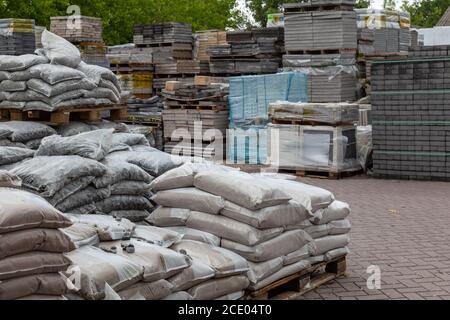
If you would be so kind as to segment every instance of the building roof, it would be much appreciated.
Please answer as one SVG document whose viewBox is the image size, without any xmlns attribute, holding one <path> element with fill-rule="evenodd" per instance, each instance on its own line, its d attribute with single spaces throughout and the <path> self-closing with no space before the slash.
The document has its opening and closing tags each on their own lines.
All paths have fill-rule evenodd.
<svg viewBox="0 0 450 320">
<path fill-rule="evenodd" d="M 439 21 L 436 25 L 437 26 L 450 26 L 450 7 L 449 7 Z"/>
</svg>

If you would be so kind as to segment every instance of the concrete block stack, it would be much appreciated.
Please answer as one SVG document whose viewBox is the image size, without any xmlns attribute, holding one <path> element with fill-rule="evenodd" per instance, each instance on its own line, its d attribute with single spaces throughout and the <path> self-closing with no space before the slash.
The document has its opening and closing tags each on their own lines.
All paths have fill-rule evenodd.
<svg viewBox="0 0 450 320">
<path fill-rule="evenodd" d="M 106 57 L 107 51 L 107 46 L 103 43 L 102 32 L 103 30 L 101 18 L 81 16 L 65 16 L 61 17 L 51 17 L 51 24 L 50 31 L 64 38 L 76 46 L 81 52 L 83 61 L 89 64 L 93 64 L 107 68 L 109 67 L 108 61 Z"/>
<path fill-rule="evenodd" d="M 284 56 L 283 63 L 285 70 L 297 70 L 308 73 L 309 91 L 309 102 L 333 102 L 354 101 L 356 90 L 356 67 L 355 63 L 357 43 L 356 14 L 353 10 L 355 2 L 353 0 L 331 1 L 324 0 L 305 3 L 284 4 L 285 18 L 285 34 L 287 55 Z"/>
<path fill-rule="evenodd" d="M 450 87 L 450 67 L 448 50 L 435 49 L 436 56 L 429 55 L 434 52 L 425 47 L 422 57 L 419 49 L 414 50 L 411 58 L 397 61 L 382 61 L 374 63 L 372 70 L 372 83 L 373 87 L 372 100 L 374 159 L 374 174 L 381 177 L 405 179 L 436 180 L 449 180 L 450 176 L 449 154 L 450 148 L 450 114 L 446 104 L 450 97 L 448 91 Z M 447 56 L 442 55 L 447 52 Z"/>
<path fill-rule="evenodd" d="M 0 55 L 17 55 L 30 54 L 34 53 L 36 47 L 35 38 L 35 21 L 32 19 L 12 19 L 0 19 Z"/>
<path fill-rule="evenodd" d="M 198 32 L 194 35 L 195 42 L 194 55 L 194 59 L 196 60 L 209 62 L 210 56 L 208 53 L 208 48 L 212 46 L 223 45 L 227 44 L 226 33 L 225 31 L 213 30 L 206 31 L 202 31 Z"/>
</svg>

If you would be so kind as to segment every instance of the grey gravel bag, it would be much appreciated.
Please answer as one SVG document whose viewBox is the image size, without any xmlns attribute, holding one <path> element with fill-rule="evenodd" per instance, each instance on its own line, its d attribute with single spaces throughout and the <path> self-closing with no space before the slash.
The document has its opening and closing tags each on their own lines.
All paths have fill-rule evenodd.
<svg viewBox="0 0 450 320">
<path fill-rule="evenodd" d="M 114 195 L 150 195 L 150 185 L 144 182 L 138 181 L 121 181 L 111 186 L 111 194 Z"/>
<path fill-rule="evenodd" d="M 339 220 L 330 222 L 327 226 L 329 232 L 327 233 L 330 235 L 337 235 L 348 234 L 351 230 L 352 226 L 349 220 L 345 219 L 346 220 Z"/>
<path fill-rule="evenodd" d="M 70 210 L 101 201 L 111 196 L 111 191 L 109 188 L 101 189 L 97 189 L 93 187 L 88 187 L 68 197 L 63 201 L 55 207 L 62 212 L 70 212 Z"/>
<path fill-rule="evenodd" d="M 23 180 L 23 186 L 37 192 L 42 196 L 48 198 L 52 197 L 65 186 L 69 184 L 75 179 L 90 176 L 101 176 L 106 173 L 106 168 L 99 162 L 77 156 L 57 156 L 55 157 L 36 157 L 26 162 L 12 170 L 12 173 L 17 175 Z"/>
<path fill-rule="evenodd" d="M 87 77 L 83 73 L 75 69 L 60 65 L 46 64 L 40 64 L 30 68 L 29 71 L 33 77 L 41 79 L 50 85 L 54 85 L 61 82 L 73 80 L 80 80 Z"/>
<path fill-rule="evenodd" d="M 335 201 L 326 208 L 321 210 L 315 211 L 313 219 L 312 217 L 311 222 L 318 225 L 322 224 L 326 224 L 333 221 L 346 219 L 349 216 L 351 212 L 350 208 L 348 204 L 340 201 Z"/>
<path fill-rule="evenodd" d="M 13 92 L 24 91 L 27 89 L 26 82 L 18 82 L 9 80 L 5 80 L 0 83 L 0 91 L 5 92 Z"/>
<path fill-rule="evenodd" d="M 206 213 L 217 214 L 224 208 L 224 201 L 221 197 L 193 188 L 184 188 L 180 189 L 177 189 L 161 191 L 151 198 L 152 200 L 161 206 L 168 207 L 189 209 L 193 211 L 206 212 Z"/>
<path fill-rule="evenodd" d="M 255 210 L 286 203 L 292 198 L 271 185 L 264 180 L 256 178 L 249 174 L 241 172 L 222 172 L 214 170 L 210 170 L 197 174 L 194 180 L 194 185 L 198 188 L 205 191 L 222 197 L 227 200 L 251 210 Z"/>
<path fill-rule="evenodd" d="M 10 137 L 13 132 L 13 131 L 6 129 L 0 128 L 0 139 L 4 139 Z"/>
<path fill-rule="evenodd" d="M 264 262 L 278 257 L 287 255 L 312 242 L 313 240 L 304 230 L 300 230 L 286 232 L 275 238 L 255 246 L 246 246 L 226 239 L 222 239 L 221 246 L 235 252 L 250 261 L 255 262 Z"/>
<path fill-rule="evenodd" d="M 90 185 L 95 179 L 95 177 L 91 176 L 87 176 L 81 178 L 75 179 L 73 180 L 63 188 L 56 193 L 51 199 L 46 199 L 54 206 L 55 206 L 62 202 L 66 199 L 79 191 L 84 189 Z"/>
<path fill-rule="evenodd" d="M 322 255 L 332 250 L 346 247 L 350 242 L 350 238 L 346 235 L 338 235 L 334 236 L 330 236 L 314 240 L 314 241 L 316 248 L 314 255 Z"/>
<path fill-rule="evenodd" d="M 41 40 L 43 48 L 42 52 L 51 62 L 53 64 L 66 66 L 72 68 L 76 68 L 80 64 L 81 60 L 81 55 L 78 49 L 72 44 L 63 38 L 46 30 L 43 31 Z"/>
<path fill-rule="evenodd" d="M 122 181 L 138 181 L 146 183 L 150 183 L 152 181 L 153 177 L 139 167 L 135 165 L 122 160 L 118 160 L 113 158 L 108 157 L 101 162 L 107 169 L 106 174 L 102 177 L 96 180 L 95 183 L 96 187 L 100 188 L 105 187 L 116 184 Z"/>
<path fill-rule="evenodd" d="M 150 214 L 150 212 L 146 210 L 114 210 L 109 213 L 109 215 L 118 219 L 123 219 L 121 218 L 127 219 L 133 222 L 141 222 L 148 218 Z"/>
<path fill-rule="evenodd" d="M 123 132 L 124 133 L 128 133 L 130 132 L 128 126 L 122 123 L 112 122 L 105 120 L 102 121 L 102 122 L 91 125 L 92 130 L 109 129 L 114 129 L 115 131 L 115 133 L 119 133 Z"/>
<path fill-rule="evenodd" d="M 25 143 L 27 144 L 25 144 L 28 149 L 36 150 L 37 152 L 37 148 L 38 150 L 41 144 L 42 140 L 43 139 L 33 139 L 35 140 L 31 140 L 29 141 Z"/>
<path fill-rule="evenodd" d="M 0 139 L 0 146 L 3 147 L 8 147 L 25 148 L 26 150 L 27 146 L 26 145 L 21 143 L 15 142 L 13 142 L 7 139 Z"/>
<path fill-rule="evenodd" d="M 341 248 L 332 250 L 328 252 L 324 255 L 325 257 L 325 261 L 327 261 L 327 262 L 335 260 L 335 259 L 343 257 L 349 254 L 350 252 L 350 251 L 346 246 L 345 248 Z"/>
<path fill-rule="evenodd" d="M 226 239 L 249 246 L 254 246 L 274 238 L 282 234 L 284 230 L 283 228 L 276 228 L 261 230 L 238 221 L 221 216 L 192 211 L 189 216 L 187 221 L 186 226 L 195 229 L 208 232 L 222 238 Z"/>
<path fill-rule="evenodd" d="M 107 99 L 115 103 L 119 103 L 120 99 L 112 90 L 105 88 L 95 88 L 89 91 L 85 91 L 83 96 L 86 98 L 105 99 Z"/>
<path fill-rule="evenodd" d="M 57 134 L 63 137 L 67 137 L 76 135 L 87 132 L 92 131 L 91 125 L 82 122 L 78 122 L 74 121 L 67 124 L 63 124 L 56 127 Z"/>
<path fill-rule="evenodd" d="M 92 82 L 87 79 L 73 80 L 66 81 L 58 83 L 54 85 L 50 85 L 46 82 L 40 79 L 31 79 L 27 81 L 27 87 L 32 90 L 41 94 L 49 98 L 60 95 L 66 92 L 78 90 L 85 90 L 90 91 L 95 89 L 96 85 Z"/>
<path fill-rule="evenodd" d="M 115 195 L 96 203 L 97 208 L 99 212 L 111 215 L 111 212 L 115 211 L 124 210 L 139 210 L 139 211 L 143 210 L 152 211 L 153 206 L 149 200 L 144 197 L 140 196 L 119 195 Z"/>
<path fill-rule="evenodd" d="M 6 80 L 10 80 L 11 78 L 11 74 L 9 72 L 5 71 L 0 71 L 0 81 Z"/>
<path fill-rule="evenodd" d="M 30 158 L 34 156 L 34 151 L 32 150 L 22 148 L 8 147 L 0 147 L 0 165 L 7 165 L 13 163 L 19 162 L 25 159 Z"/>
<path fill-rule="evenodd" d="M 12 174 L 7 171 L 4 171 L 0 170 L 0 187 L 13 188 L 20 188 L 22 184 L 22 182 L 20 178 L 15 175 Z"/>
<path fill-rule="evenodd" d="M 119 86 L 117 78 L 115 74 L 110 70 L 109 69 L 94 65 L 90 65 L 83 62 L 82 62 L 78 65 L 77 69 L 82 72 L 91 80 L 97 85 L 99 84 L 101 79 L 109 80 L 110 81 L 114 83 L 117 88 L 119 88 Z"/>
<path fill-rule="evenodd" d="M 125 133 L 115 133 L 112 139 L 113 145 L 124 144 L 129 146 L 142 145 L 146 146 L 150 146 L 149 142 L 148 141 L 145 136 L 141 134 Z"/>
<path fill-rule="evenodd" d="M 55 130 L 48 126 L 43 124 L 33 122 L 11 121 L 8 122 L 0 122 L 0 129 L 8 130 L 12 131 L 12 135 L 10 137 L 11 141 L 16 142 L 20 142 L 24 143 L 28 141 L 36 139 L 40 139 L 57 133 Z"/>
<path fill-rule="evenodd" d="M 56 135 L 49 137 L 43 139 L 41 144 L 35 156 L 52 156 L 75 155 L 99 161 L 103 159 L 108 153 L 112 143 L 113 129 L 108 130 L 99 130 L 80 134 L 75 136 L 67 137 L 56 136 Z"/>
<path fill-rule="evenodd" d="M 46 58 L 38 55 L 30 54 L 18 56 L 12 56 L 4 55 L 0 56 L 0 71 L 18 71 L 25 70 L 35 65 L 40 64 L 44 64 L 48 62 Z"/>
</svg>

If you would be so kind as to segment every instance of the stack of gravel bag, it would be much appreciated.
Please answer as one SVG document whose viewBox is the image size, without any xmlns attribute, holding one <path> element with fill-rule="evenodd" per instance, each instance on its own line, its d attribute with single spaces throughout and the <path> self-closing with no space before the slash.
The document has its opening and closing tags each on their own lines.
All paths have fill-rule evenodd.
<svg viewBox="0 0 450 320">
<path fill-rule="evenodd" d="M 40 123 L 30 122 L 12 121 L 7 122 L 0 122 L 0 146 L 7 146 L 12 147 L 27 148 L 35 150 L 38 149 L 43 138 L 54 134 L 57 132 L 55 130 L 48 126 Z M 2 134 L 1 132 L 5 132 Z"/>
<path fill-rule="evenodd" d="M 309 219 L 313 217 L 311 205 L 312 199 L 307 186 L 300 184 L 295 186 L 296 194 L 287 193 L 262 176 L 255 176 L 218 166 L 188 163 L 178 168 L 170 171 L 156 179 L 151 184 L 153 192 L 157 192 L 153 199 L 160 207 L 155 210 L 147 221 L 151 224 L 183 233 L 184 239 L 202 241 L 210 245 L 218 245 L 236 253 L 248 261 L 250 270 L 247 274 L 250 284 L 250 289 L 256 290 L 289 275 L 311 266 L 310 257 L 317 254 L 313 238 L 304 230 L 305 224 L 309 226 Z M 315 190 L 309 190 L 312 195 Z"/>
<path fill-rule="evenodd" d="M 111 105 L 119 102 L 121 98 L 121 88 L 115 75 L 108 69 L 82 63 L 78 49 L 64 39 L 45 30 L 42 35 L 43 49 L 38 49 L 36 55 L 31 54 L 19 56 L 0 56 L 0 109 L 15 109 L 25 111 L 32 111 L 36 110 L 52 112 L 64 107 L 71 107 L 71 108 L 101 105 Z"/>
<path fill-rule="evenodd" d="M 76 248 L 73 243 L 59 228 L 65 228 L 71 226 L 72 222 L 40 197 L 19 189 L 21 181 L 18 177 L 0 170 L 0 300 L 24 299 L 28 300 L 60 300 L 67 290 L 66 282 L 59 272 L 65 271 L 71 263 L 63 254 Z"/>
<path fill-rule="evenodd" d="M 307 209 L 313 213 L 313 217 L 295 226 L 289 227 L 293 229 L 303 229 L 315 240 L 311 250 L 312 256 L 307 260 L 313 264 L 323 262 L 328 262 L 347 255 L 349 252 L 348 246 L 350 242 L 349 233 L 351 230 L 351 222 L 347 219 L 351 212 L 349 205 L 335 199 L 334 195 L 323 189 L 286 179 L 286 176 L 267 176 L 255 175 L 256 177 L 264 179 L 271 185 L 288 194 L 294 199 L 300 201 L 306 197 L 306 199 L 303 203 Z"/>
</svg>

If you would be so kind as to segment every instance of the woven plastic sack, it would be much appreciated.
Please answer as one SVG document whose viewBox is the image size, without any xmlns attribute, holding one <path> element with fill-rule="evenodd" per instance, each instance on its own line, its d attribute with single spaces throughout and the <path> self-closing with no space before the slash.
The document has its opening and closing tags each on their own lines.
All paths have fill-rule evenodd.
<svg viewBox="0 0 450 320">
<path fill-rule="evenodd" d="M 43 139 L 41 144 L 35 156 L 52 156 L 75 155 L 90 159 L 93 159 L 99 161 L 103 159 L 108 153 L 112 143 L 113 130 L 111 128 L 107 130 L 100 130 L 84 133 L 74 136 L 68 137 L 54 136 L 48 137 Z"/>
<path fill-rule="evenodd" d="M 279 257 L 272 260 L 260 263 L 248 262 L 249 267 L 249 271 L 247 272 L 247 276 L 251 284 L 255 285 L 268 277 L 282 269 L 284 265 L 283 262 L 283 257 Z"/>
<path fill-rule="evenodd" d="M 198 284 L 213 278 L 215 277 L 215 270 L 207 264 L 198 259 L 192 257 L 192 262 L 191 266 L 183 270 L 175 276 L 169 278 L 168 281 L 174 286 L 173 291 L 181 291 L 186 290 Z"/>
<path fill-rule="evenodd" d="M 306 245 L 300 249 L 288 254 L 284 256 L 283 257 L 283 262 L 284 266 L 290 265 L 309 258 L 312 254 L 314 250 L 314 245 L 310 243 Z"/>
<path fill-rule="evenodd" d="M 150 191 L 150 185 L 144 182 L 138 181 L 122 181 L 115 184 L 110 187 L 112 196 L 113 195 L 139 195 L 146 196 L 151 194 Z"/>
<path fill-rule="evenodd" d="M 76 135 L 87 132 L 92 131 L 91 126 L 91 125 L 85 123 L 73 121 L 67 124 L 63 124 L 56 127 L 57 134 L 63 137 L 67 137 Z"/>
<path fill-rule="evenodd" d="M 31 140 L 43 138 L 57 133 L 55 130 L 48 126 L 43 124 L 33 122 L 12 121 L 8 122 L 0 122 L 0 129 L 9 130 L 13 132 L 10 138 L 12 142 L 20 142 L 24 143 Z"/>
<path fill-rule="evenodd" d="M 137 226 L 134 231 L 132 237 L 148 243 L 158 245 L 162 247 L 171 247 L 175 242 L 179 241 L 182 237 L 182 235 L 176 232 L 161 228 L 154 227 L 150 226 Z"/>
<path fill-rule="evenodd" d="M 72 209 L 68 212 L 66 213 L 73 214 L 78 214 L 82 215 L 95 214 L 97 209 L 96 208 L 95 204 L 89 204 L 84 206 Z"/>
<path fill-rule="evenodd" d="M 0 139 L 0 146 L 5 147 L 10 147 L 23 148 L 27 148 L 26 145 L 23 144 L 18 142 L 13 142 L 7 139 Z"/>
<path fill-rule="evenodd" d="M 84 74 L 78 70 L 67 67 L 62 65 L 44 64 L 40 64 L 30 68 L 29 71 L 34 78 L 42 79 L 42 80 L 51 85 L 55 85 L 62 82 L 73 80 L 80 80 L 86 78 Z"/>
<path fill-rule="evenodd" d="M 68 236 L 75 245 L 76 249 L 84 246 L 92 246 L 98 244 L 100 241 L 96 227 L 91 225 L 80 223 L 74 223 L 71 227 L 67 228 L 61 230 L 64 234 Z"/>
<path fill-rule="evenodd" d="M 228 201 L 225 201 L 225 206 L 220 214 L 232 219 L 233 219 L 260 229 L 274 228 L 281 227 L 285 227 L 298 224 L 307 219 L 311 218 L 310 212 L 302 205 L 294 201 L 287 202 L 288 203 L 253 211 L 240 206 Z"/>
<path fill-rule="evenodd" d="M 227 200 L 251 210 L 255 210 L 286 203 L 292 198 L 262 179 L 258 179 L 251 175 L 241 172 L 222 172 L 210 170 L 197 174 L 194 181 L 194 185 L 198 188 L 205 191 L 222 197 Z"/>
<path fill-rule="evenodd" d="M 216 298 L 214 298 L 214 300 L 223 301 L 234 301 L 239 300 L 245 296 L 245 291 L 240 291 L 232 293 Z"/>
<path fill-rule="evenodd" d="M 91 176 L 88 176 L 73 180 L 62 189 L 57 192 L 51 199 L 46 199 L 54 206 L 55 206 L 59 204 L 65 200 L 69 197 L 82 190 L 88 187 L 95 179 L 95 177 Z"/>
<path fill-rule="evenodd" d="M 90 65 L 83 62 L 82 62 L 78 65 L 77 69 L 82 72 L 92 81 L 97 85 L 99 85 L 102 78 L 103 79 L 108 80 L 114 83 L 117 88 L 119 87 L 118 81 L 116 75 L 110 70 L 106 68 L 100 67 L 102 66 Z"/>
<path fill-rule="evenodd" d="M 40 79 L 31 79 L 27 81 L 27 87 L 32 90 L 48 97 L 52 97 L 57 96 L 66 92 L 77 90 L 86 90 L 90 91 L 96 88 L 95 84 L 87 79 L 75 80 L 71 80 L 58 83 L 54 85 L 50 85 L 46 82 Z"/>
<path fill-rule="evenodd" d="M 325 261 L 329 262 L 341 257 L 343 257 L 349 254 L 350 252 L 350 251 L 346 246 L 345 248 L 341 248 L 329 251 L 324 255 L 325 257 Z"/>
<path fill-rule="evenodd" d="M 148 141 L 145 136 L 141 134 L 125 133 L 115 133 L 112 140 L 113 144 L 113 145 L 124 144 L 129 146 L 142 145 L 146 146 L 150 146 Z"/>
<path fill-rule="evenodd" d="M 185 226 L 191 210 L 187 209 L 173 208 L 159 207 L 153 211 L 149 218 L 146 221 L 155 226 L 162 227 L 168 227 Z"/>
<path fill-rule="evenodd" d="M 68 227 L 72 225 L 71 221 L 62 215 L 62 213 L 52 207 L 49 203 L 39 196 L 21 190 L 8 188 L 0 188 L 0 208 L 2 213 L 0 217 L 0 234 L 22 230 L 37 228 L 47 228 L 51 229 Z"/>
<path fill-rule="evenodd" d="M 219 237 L 249 246 L 254 246 L 274 238 L 282 234 L 284 230 L 283 228 L 276 228 L 261 230 L 235 220 L 222 216 L 203 213 L 194 211 L 190 213 L 187 221 L 186 226 L 195 229 L 211 233 Z"/>
<path fill-rule="evenodd" d="M 149 200 L 144 197 L 140 196 L 119 195 L 115 195 L 96 203 L 97 208 L 99 212 L 106 214 L 111 214 L 111 212 L 119 210 L 152 210 L 153 206 Z"/>
<path fill-rule="evenodd" d="M 20 178 L 15 175 L 12 174 L 7 171 L 4 171 L 0 170 L 0 189 L 1 187 L 12 188 L 20 188 L 22 184 L 22 182 Z"/>
<path fill-rule="evenodd" d="M 25 149 L 21 148 L 9 147 L 0 147 L 0 165 L 7 165 L 13 163 L 19 162 L 23 160 L 34 156 L 34 151 L 32 150 Z"/>
<path fill-rule="evenodd" d="M 151 283 L 139 283 L 119 292 L 118 293 L 122 300 L 147 300 L 151 301 L 156 300 L 160 300 L 165 297 L 172 293 L 173 285 L 165 280 L 161 280 Z"/>
<path fill-rule="evenodd" d="M 13 132 L 11 130 L 5 129 L 0 128 L 0 139 L 4 139 L 9 137 Z"/>
<path fill-rule="evenodd" d="M 4 71 L 0 71 L 0 81 L 6 80 L 10 80 L 11 78 L 11 74 L 8 72 Z"/>
<path fill-rule="evenodd" d="M 295 251 L 313 241 L 313 240 L 304 230 L 293 231 L 287 232 L 275 238 L 255 246 L 246 246 L 223 238 L 221 244 L 222 247 L 233 251 L 250 261 L 255 262 L 264 262 L 278 257 L 287 255 Z"/>
<path fill-rule="evenodd" d="M 151 198 L 152 200 L 161 206 L 168 207 L 189 209 L 193 211 L 206 212 L 206 213 L 217 214 L 224 208 L 224 201 L 221 197 L 193 188 L 180 188 L 182 189 L 177 189 L 161 191 Z"/>
<path fill-rule="evenodd" d="M 105 284 L 108 284 L 113 290 L 117 292 L 126 288 L 140 281 L 142 277 L 143 267 L 124 257 L 114 254 L 106 252 L 98 248 L 90 246 L 86 246 L 78 249 L 67 254 L 67 257 L 71 260 L 73 264 L 79 267 L 81 272 L 81 289 L 78 293 L 85 298 L 91 300 L 99 300 L 105 298 Z"/>
<path fill-rule="evenodd" d="M 0 83 L 0 91 L 5 92 L 14 92 L 23 91 L 27 89 L 26 82 L 22 81 L 18 82 L 9 80 L 5 80 Z M 8 99 L 9 101 L 9 97 L 8 95 Z"/>
<path fill-rule="evenodd" d="M 85 98 L 106 99 L 107 99 L 112 102 L 117 103 L 120 101 L 120 97 L 117 96 L 115 92 L 109 89 L 105 88 L 95 88 L 95 89 L 88 91 L 85 92 L 84 95 Z"/>
<path fill-rule="evenodd" d="M 163 300 L 182 301 L 188 301 L 193 300 L 193 297 L 191 295 L 184 291 L 181 291 L 170 294 L 169 296 L 168 296 L 162 299 Z"/>
<path fill-rule="evenodd" d="M 327 236 L 329 232 L 329 230 L 328 225 L 314 225 L 303 229 L 314 239 L 315 239 Z"/>
<path fill-rule="evenodd" d="M 194 259 L 198 259 L 215 270 L 216 277 L 225 277 L 245 273 L 248 269 L 247 261 L 240 256 L 230 251 L 220 247 L 216 247 L 200 242 L 188 240 L 181 240 L 170 248 L 176 251 L 185 254 Z"/>
<path fill-rule="evenodd" d="M 198 285 L 188 290 L 188 293 L 196 300 L 209 300 L 219 298 L 225 295 L 233 293 L 238 291 L 242 291 L 249 286 L 249 279 L 245 276 L 235 276 L 221 279 L 214 279 Z"/>
<path fill-rule="evenodd" d="M 48 63 L 48 59 L 44 57 L 38 55 L 30 54 L 18 56 L 0 56 L 0 71 L 18 71 L 25 70 L 35 65 Z"/>
<path fill-rule="evenodd" d="M 11 172 L 21 178 L 23 182 L 23 186 L 39 193 L 41 196 L 50 198 L 67 185 L 71 183 L 75 179 L 90 176 L 100 177 L 106 173 L 106 169 L 103 165 L 96 161 L 76 156 L 54 156 L 50 157 L 36 157 L 15 168 Z"/>
<path fill-rule="evenodd" d="M 109 215 L 118 219 L 121 218 L 127 219 L 131 221 L 132 222 L 141 222 L 148 218 L 150 214 L 150 212 L 146 210 L 114 210 L 109 213 Z"/>
<path fill-rule="evenodd" d="M 176 232 L 182 235 L 182 239 L 185 240 L 190 240 L 202 242 L 213 246 L 220 246 L 220 241 L 222 240 L 218 237 L 210 233 L 190 228 L 186 227 L 166 227 L 165 229 Z"/>
<path fill-rule="evenodd" d="M 43 48 L 43 52 L 48 59 L 54 64 L 66 66 L 72 68 L 76 68 L 80 64 L 81 60 L 81 55 L 79 50 L 72 44 L 63 38 L 48 31 L 44 29 L 41 40 Z"/>
<path fill-rule="evenodd" d="M 69 237 L 57 229 L 39 229 L 22 230 L 4 234 L 0 234 L 0 259 L 3 259 L 7 257 L 34 251 L 54 253 L 60 253 L 69 252 L 75 249 L 75 246 Z"/>
<path fill-rule="evenodd" d="M 349 220 L 345 219 L 346 220 L 339 220 L 330 222 L 327 226 L 329 232 L 327 233 L 330 235 L 337 235 L 348 234 L 351 230 L 352 226 Z"/>
<path fill-rule="evenodd" d="M 187 268 L 191 265 L 191 261 L 186 256 L 166 248 L 133 239 L 129 241 L 103 242 L 99 246 L 102 250 L 118 252 L 117 254 L 124 257 L 143 267 L 143 281 L 148 282 L 152 282 L 168 278 L 178 273 Z M 123 246 L 134 245 L 134 253 L 127 253 Z"/>
<path fill-rule="evenodd" d="M 317 239 L 314 241 L 316 248 L 314 255 L 322 255 L 332 250 L 346 247 L 350 242 L 350 238 L 346 235 L 337 235 L 335 236 L 330 236 L 322 238 Z"/>
<path fill-rule="evenodd" d="M 67 286 L 65 280 L 61 275 L 56 273 L 57 274 L 43 274 L 17 278 L 0 282 L 0 300 L 11 300 L 20 298 L 35 294 L 44 295 L 64 295 L 67 291 Z"/>
<path fill-rule="evenodd" d="M 135 224 L 126 219 L 115 219 L 111 216 L 97 215 L 74 215 L 68 214 L 67 216 L 75 223 L 85 224 L 90 225 L 95 227 L 99 235 L 101 241 L 113 241 L 132 238 L 131 236 L 135 228 Z"/>
<path fill-rule="evenodd" d="M 102 122 L 91 125 L 92 130 L 109 129 L 114 129 L 115 131 L 115 133 L 121 133 L 121 132 L 125 133 L 129 133 L 129 129 L 128 129 L 127 125 L 126 125 L 122 123 L 112 122 L 104 120 Z"/>
</svg>

